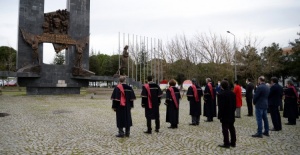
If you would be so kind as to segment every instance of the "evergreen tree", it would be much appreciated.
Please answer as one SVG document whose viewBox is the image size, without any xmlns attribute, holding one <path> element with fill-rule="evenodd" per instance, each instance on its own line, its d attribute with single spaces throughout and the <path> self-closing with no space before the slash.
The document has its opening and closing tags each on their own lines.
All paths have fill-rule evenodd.
<svg viewBox="0 0 300 155">
<path fill-rule="evenodd" d="M 60 53 L 57 53 L 54 59 L 53 64 L 59 65 L 63 65 L 65 61 L 65 56 L 62 52 L 58 52 Z"/>
</svg>

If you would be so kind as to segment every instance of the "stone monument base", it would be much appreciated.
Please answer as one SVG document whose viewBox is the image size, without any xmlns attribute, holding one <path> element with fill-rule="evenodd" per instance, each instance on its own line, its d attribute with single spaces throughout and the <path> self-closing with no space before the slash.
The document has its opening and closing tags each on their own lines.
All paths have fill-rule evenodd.
<svg viewBox="0 0 300 155">
<path fill-rule="evenodd" d="M 27 96 L 28 95 L 54 95 L 71 94 L 80 94 L 80 87 L 26 87 Z"/>
</svg>

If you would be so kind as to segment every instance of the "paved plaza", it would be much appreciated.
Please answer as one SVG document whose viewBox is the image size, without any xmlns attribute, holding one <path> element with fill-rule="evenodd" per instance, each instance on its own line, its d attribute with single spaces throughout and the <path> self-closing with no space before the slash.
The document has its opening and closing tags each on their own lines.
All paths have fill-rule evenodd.
<svg viewBox="0 0 300 155">
<path fill-rule="evenodd" d="M 283 125 L 283 131 L 275 132 L 270 131 L 270 137 L 256 138 L 250 136 L 255 133 L 257 128 L 255 118 L 245 116 L 247 108 L 244 100 L 242 110 L 242 118 L 236 120 L 235 125 L 237 133 L 237 146 L 234 148 L 226 149 L 218 147 L 218 144 L 222 144 L 223 140 L 220 121 L 214 118 L 214 122 L 210 123 L 204 122 L 205 118 L 201 116 L 200 126 L 189 126 L 190 120 L 188 103 L 185 96 L 180 103 L 179 129 L 168 129 L 169 124 L 165 122 L 166 107 L 162 104 L 160 109 L 161 119 L 161 128 L 159 133 L 154 133 L 147 135 L 142 132 L 146 130 L 146 120 L 144 116 L 144 109 L 140 106 L 141 98 L 137 99 L 132 110 L 133 123 L 130 138 L 116 138 L 117 131 L 115 113 L 111 108 L 110 93 L 95 95 L 92 100 L 90 93 L 78 95 L 38 96 L 14 95 L 4 93 L 0 97 L 0 113 L 7 113 L 10 115 L 5 117 L 0 117 L 0 155 L 23 154 L 116 154 L 141 154 L 145 155 L 160 154 L 227 154 L 292 154 L 290 155 L 300 154 L 300 122 L 298 118 L 296 126 L 291 126 Z M 268 115 L 270 128 L 273 127 L 271 122 L 270 115 Z M 286 118 L 282 118 L 282 124 L 287 122 Z M 152 125 L 154 128 L 154 120 Z"/>
</svg>

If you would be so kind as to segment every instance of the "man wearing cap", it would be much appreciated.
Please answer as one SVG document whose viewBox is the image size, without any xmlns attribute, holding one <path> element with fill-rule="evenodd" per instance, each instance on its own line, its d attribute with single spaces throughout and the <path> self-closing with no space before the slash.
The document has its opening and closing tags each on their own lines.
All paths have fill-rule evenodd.
<svg viewBox="0 0 300 155">
<path fill-rule="evenodd" d="M 131 109 L 132 108 L 134 107 L 133 102 L 136 99 L 135 94 L 132 88 L 128 85 L 127 85 L 125 80 L 126 78 L 125 76 L 121 76 L 119 79 L 119 84 L 115 87 L 111 96 L 112 104 L 112 108 L 116 113 L 117 127 L 119 130 L 119 134 L 118 134 L 115 136 L 121 138 L 125 136 L 128 137 L 129 137 L 130 133 L 130 127 L 132 126 Z M 125 127 L 125 135 L 124 132 L 123 127 L 124 129 Z"/>
<path fill-rule="evenodd" d="M 147 122 L 147 131 L 146 131 L 143 133 L 150 134 L 152 133 L 151 120 L 155 119 L 155 132 L 159 132 L 160 126 L 160 120 L 159 107 L 161 102 L 162 92 L 160 88 L 157 84 L 153 82 L 152 76 L 149 76 L 147 77 L 148 83 L 143 85 L 141 95 L 142 99 L 141 102 L 142 107 L 145 108 L 145 115 Z"/>
<path fill-rule="evenodd" d="M 192 85 L 188 88 L 187 95 L 187 100 L 189 101 L 190 105 L 190 114 L 192 118 L 192 123 L 189 125 L 199 125 L 201 112 L 201 97 L 203 96 L 203 92 L 200 86 L 198 86 L 195 78 L 193 78 L 192 81 Z"/>
</svg>

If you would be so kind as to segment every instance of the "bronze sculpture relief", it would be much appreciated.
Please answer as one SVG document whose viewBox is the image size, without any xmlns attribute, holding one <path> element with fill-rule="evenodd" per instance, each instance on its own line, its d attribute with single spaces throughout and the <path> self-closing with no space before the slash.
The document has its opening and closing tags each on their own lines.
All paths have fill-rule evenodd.
<svg viewBox="0 0 300 155">
<path fill-rule="evenodd" d="M 69 21 L 69 12 L 66 10 L 57 10 L 56 12 L 44 13 L 44 21 L 42 25 L 43 30 L 43 34 L 37 35 L 32 34 L 25 31 L 24 29 L 20 28 L 20 30 L 24 40 L 31 46 L 33 52 L 32 57 L 32 64 L 36 65 L 40 65 L 39 55 L 38 48 L 40 43 L 52 43 L 55 51 L 57 53 L 64 49 L 68 49 L 68 45 L 75 45 L 76 57 L 74 61 L 73 75 L 78 76 L 94 75 L 93 73 L 83 69 L 82 64 L 82 59 L 84 50 L 89 42 L 89 36 L 83 38 L 78 40 L 73 39 L 68 35 Z"/>
</svg>

